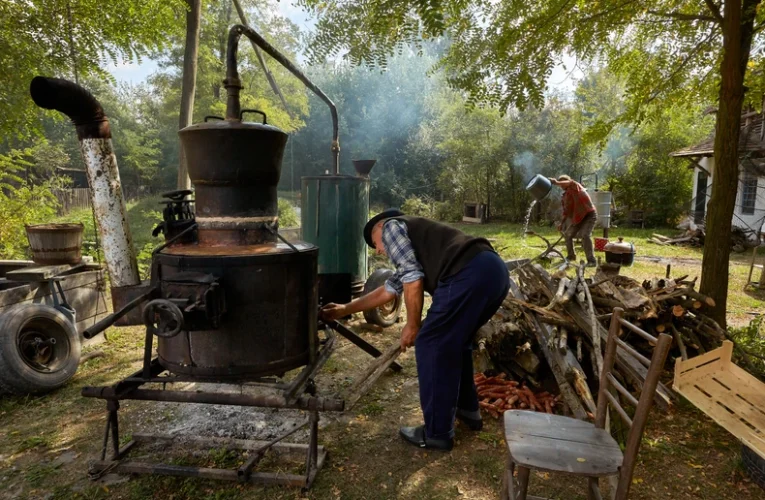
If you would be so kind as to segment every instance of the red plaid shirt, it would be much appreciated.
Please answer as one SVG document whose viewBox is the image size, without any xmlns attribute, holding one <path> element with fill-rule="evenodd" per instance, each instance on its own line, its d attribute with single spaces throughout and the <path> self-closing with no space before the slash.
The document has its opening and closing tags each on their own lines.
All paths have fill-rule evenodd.
<svg viewBox="0 0 765 500">
<path fill-rule="evenodd" d="M 564 218 L 570 218 L 574 224 L 580 223 L 585 216 L 591 212 L 595 212 L 595 208 L 589 195 L 579 183 L 572 181 L 570 187 L 564 191 L 561 201 Z"/>
</svg>

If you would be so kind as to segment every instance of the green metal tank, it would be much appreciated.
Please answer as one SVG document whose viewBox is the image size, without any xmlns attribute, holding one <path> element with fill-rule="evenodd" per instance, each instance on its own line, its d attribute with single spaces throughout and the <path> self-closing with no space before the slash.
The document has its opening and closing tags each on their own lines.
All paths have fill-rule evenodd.
<svg viewBox="0 0 765 500">
<path fill-rule="evenodd" d="M 340 289 L 341 296 L 336 296 L 328 291 L 323 295 L 334 295 L 329 297 L 324 297 L 324 303 L 342 301 L 343 288 L 355 295 L 362 292 L 367 278 L 367 249 L 363 234 L 363 229 L 368 219 L 369 207 L 369 179 L 365 176 L 334 175 L 302 177 L 301 212 L 301 225 L 302 239 L 319 247 L 318 270 L 320 281 L 320 290 L 325 287 Z M 350 274 L 350 290 L 348 290 L 348 278 Z"/>
</svg>

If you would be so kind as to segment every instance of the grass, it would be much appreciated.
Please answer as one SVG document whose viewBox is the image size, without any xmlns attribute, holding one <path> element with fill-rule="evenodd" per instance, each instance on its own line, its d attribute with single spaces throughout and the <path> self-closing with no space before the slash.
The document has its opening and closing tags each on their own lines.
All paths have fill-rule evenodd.
<svg viewBox="0 0 765 500">
<path fill-rule="evenodd" d="M 612 241 L 621 236 L 627 241 L 633 243 L 636 249 L 636 258 L 633 266 L 623 267 L 621 273 L 640 281 L 665 276 L 667 263 L 671 265 L 671 276 L 678 277 L 686 274 L 692 279 L 701 275 L 701 262 L 703 255 L 703 247 L 662 246 L 648 241 L 653 233 L 657 233 L 672 236 L 681 231 L 673 229 L 631 229 L 611 228 L 609 237 Z M 745 289 L 751 258 L 751 250 L 741 254 L 731 252 L 729 274 L 728 320 L 731 325 L 739 326 L 747 323 L 758 314 L 763 314 L 763 301 L 765 301 L 765 291 L 761 290 Z M 533 236 L 523 236 L 523 225 L 510 223 L 493 223 L 481 225 L 460 223 L 454 225 L 467 233 L 488 238 L 504 259 L 533 258 L 547 247 L 540 238 Z M 554 243 L 560 235 L 554 228 L 530 226 L 529 228 Z M 760 249 L 757 254 L 761 260 L 765 257 L 765 249 Z M 556 246 L 565 253 L 565 244 L 562 242 Z M 583 252 L 578 248 L 578 257 L 583 258 Z M 596 252 L 596 257 L 604 255 Z"/>
<path fill-rule="evenodd" d="M 329 449 L 330 457 L 311 491 L 181 478 L 135 476 L 125 483 L 107 486 L 87 480 L 87 461 L 98 456 L 105 419 L 104 402 L 80 397 L 82 386 L 110 385 L 138 369 L 142 355 L 143 329 L 138 327 L 108 329 L 108 341 L 98 347 L 107 355 L 84 362 L 71 382 L 59 390 L 42 397 L 2 397 L 0 405 L 0 498 L 121 499 L 171 498 L 179 499 L 417 499 L 496 498 L 505 458 L 501 421 L 488 418 L 481 433 L 473 433 L 458 425 L 455 450 L 450 453 L 428 453 L 406 446 L 396 435 L 399 425 L 416 425 L 422 420 L 418 401 L 414 352 L 408 351 L 398 358 L 405 370 L 400 374 L 383 376 L 353 411 L 341 415 L 323 414 L 319 441 Z M 653 412 L 643 441 L 630 498 L 641 500 L 660 498 L 685 498 L 747 500 L 762 498 L 762 491 L 748 481 L 741 470 L 737 440 L 690 405 L 681 401 L 669 413 Z M 701 249 L 664 247 L 645 242 L 653 231 L 671 235 L 676 231 L 634 230 L 612 230 L 612 236 L 622 235 L 637 246 L 639 257 L 654 256 L 671 261 L 673 276 L 700 274 Z M 539 238 L 521 238 L 521 225 L 495 223 L 484 225 L 457 224 L 464 231 L 489 237 L 505 259 L 532 257 L 543 250 Z M 317 381 L 321 394 L 339 390 L 364 369 L 370 357 L 342 340 Z M 169 406 L 139 401 L 124 401 L 119 412 L 122 442 L 135 432 L 156 432 L 151 423 L 174 418 Z M 729 310 L 731 320 L 751 318 L 750 311 L 762 311 L 762 295 L 742 291 L 748 268 L 748 256 L 732 256 Z M 582 484 L 544 473 L 532 474 L 532 493 L 560 499 L 584 499 Z M 159 209 L 155 199 L 129 205 L 128 213 L 136 244 L 146 246 L 154 241 L 149 234 L 155 223 L 153 212 Z M 236 467 L 244 456 L 221 449 L 196 457 L 182 449 L 174 462 L 200 465 Z M 664 275 L 666 263 L 641 259 L 621 272 L 638 279 Z M 395 341 L 403 324 L 398 324 L 381 333 L 361 332 L 361 336 L 382 350 Z M 56 457 L 69 450 L 80 454 L 73 462 L 54 467 Z M 547 237 L 556 237 L 553 229 L 532 228 Z M 86 224 L 90 212 L 69 215 L 82 218 Z"/>
</svg>

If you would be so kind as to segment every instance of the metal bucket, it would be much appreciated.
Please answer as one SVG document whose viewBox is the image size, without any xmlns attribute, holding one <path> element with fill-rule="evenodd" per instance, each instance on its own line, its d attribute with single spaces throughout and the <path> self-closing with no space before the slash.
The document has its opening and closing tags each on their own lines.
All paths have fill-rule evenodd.
<svg viewBox="0 0 765 500">
<path fill-rule="evenodd" d="M 527 183 L 526 190 L 538 201 L 543 200 L 549 193 L 552 187 L 552 184 L 548 178 L 541 175 L 542 174 L 537 174 Z"/>
<path fill-rule="evenodd" d="M 608 191 L 602 191 L 594 190 L 590 195 L 597 212 L 597 218 L 596 227 L 606 228 L 610 228 L 612 192 Z"/>
<path fill-rule="evenodd" d="M 65 223 L 57 224 L 26 225 L 25 229 L 32 253 L 32 258 L 35 263 L 47 265 L 68 264 L 77 264 L 82 260 L 81 249 L 83 238 L 83 225 L 79 223 Z"/>
</svg>

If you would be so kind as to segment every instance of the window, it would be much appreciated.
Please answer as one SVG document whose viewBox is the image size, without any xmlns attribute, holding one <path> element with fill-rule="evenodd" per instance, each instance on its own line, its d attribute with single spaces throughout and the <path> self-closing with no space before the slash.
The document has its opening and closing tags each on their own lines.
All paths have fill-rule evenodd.
<svg viewBox="0 0 765 500">
<path fill-rule="evenodd" d="M 748 175 L 743 178 L 742 185 L 741 214 L 750 215 L 754 214 L 757 195 L 757 177 Z"/>
</svg>

